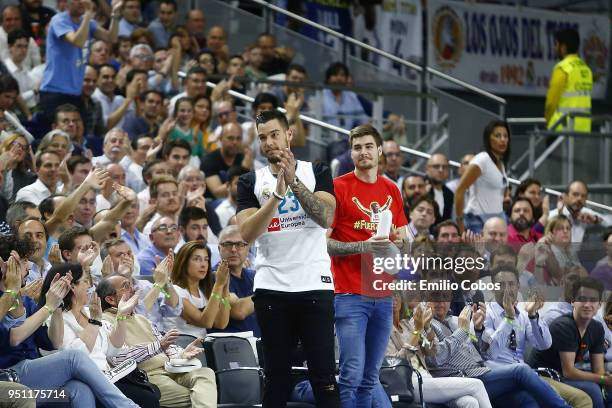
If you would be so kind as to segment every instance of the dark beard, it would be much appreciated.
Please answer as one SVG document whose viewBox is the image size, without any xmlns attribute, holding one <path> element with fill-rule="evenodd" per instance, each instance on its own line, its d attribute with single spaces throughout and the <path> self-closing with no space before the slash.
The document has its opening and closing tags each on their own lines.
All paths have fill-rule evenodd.
<svg viewBox="0 0 612 408">
<path fill-rule="evenodd" d="M 526 219 L 526 218 L 521 216 L 517 219 L 513 221 L 512 220 L 512 224 L 517 231 L 523 231 L 529 229 L 531 226 L 531 222 Z"/>
</svg>

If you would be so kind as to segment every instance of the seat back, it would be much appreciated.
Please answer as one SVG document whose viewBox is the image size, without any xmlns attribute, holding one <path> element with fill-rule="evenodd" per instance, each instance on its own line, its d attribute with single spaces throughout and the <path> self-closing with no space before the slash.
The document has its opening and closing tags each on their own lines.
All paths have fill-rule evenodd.
<svg viewBox="0 0 612 408">
<path fill-rule="evenodd" d="M 414 401 L 414 391 L 412 383 L 412 376 L 413 370 L 411 365 L 407 360 L 388 357 L 384 358 L 380 371 L 380 381 L 386 393 L 392 402 L 405 402 L 409 403 Z"/>
<path fill-rule="evenodd" d="M 222 370 L 233 369 L 244 367 L 258 367 L 254 353 L 250 343 L 247 339 L 239 337 L 209 337 L 205 340 L 204 345 L 207 360 L 210 368 L 217 372 Z"/>
<path fill-rule="evenodd" d="M 256 368 L 237 368 L 218 371 L 216 374 L 216 378 L 218 393 L 218 404 L 237 404 L 254 405 L 262 403 L 262 384 L 261 371 Z"/>
</svg>

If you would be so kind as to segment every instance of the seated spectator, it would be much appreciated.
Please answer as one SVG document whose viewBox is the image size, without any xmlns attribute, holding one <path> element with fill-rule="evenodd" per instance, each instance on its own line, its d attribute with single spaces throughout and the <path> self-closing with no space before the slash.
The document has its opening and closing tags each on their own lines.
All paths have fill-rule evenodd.
<svg viewBox="0 0 612 408">
<path fill-rule="evenodd" d="M 237 204 L 237 193 L 238 179 L 242 174 L 246 174 L 248 170 L 238 166 L 233 166 L 228 169 L 226 187 L 229 193 L 228 197 L 222 200 L 215 209 L 215 212 L 218 216 L 221 227 L 224 228 L 228 225 L 229 219 L 236 214 Z"/>
<path fill-rule="evenodd" d="M 8 209 L 6 215 L 6 224 L 8 224 L 8 230 L 6 233 L 12 233 L 16 234 L 19 227 L 22 221 L 28 217 L 41 218 L 41 213 L 36 205 L 30 202 L 24 201 L 13 203 Z"/>
<path fill-rule="evenodd" d="M 55 266 L 51 270 L 44 283 L 41 292 L 41 298 L 46 296 L 49 291 L 53 280 L 57 280 L 56 276 L 71 278 L 72 290 L 67 293 L 62 300 L 63 304 L 60 309 L 63 320 L 59 322 L 52 320 L 51 324 L 63 324 L 63 338 L 59 349 L 85 352 L 101 372 L 108 372 L 111 367 L 108 361 L 122 354 L 127 354 L 128 350 L 123 348 L 126 335 L 126 317 L 132 314 L 138 300 L 137 293 L 130 298 L 123 297 L 118 304 L 116 323 L 103 322 L 100 300 L 95 294 L 88 299 L 88 295 L 91 285 L 88 275 L 84 274 L 80 265 L 75 263 L 68 263 Z M 136 384 L 125 377 L 113 383 L 127 397 L 140 406 L 159 407 L 159 399 L 151 388 L 143 384 Z"/>
<path fill-rule="evenodd" d="M 40 204 L 42 200 L 62 190 L 64 186 L 59 179 L 59 168 L 61 160 L 57 153 L 50 151 L 40 153 L 36 158 L 36 168 L 37 180 L 33 183 L 24 187 L 17 192 L 15 201 L 29 201 L 36 205 Z"/>
<path fill-rule="evenodd" d="M 189 9 L 186 14 L 186 20 L 185 25 L 192 38 L 194 38 L 199 47 L 202 49 L 206 47 L 206 34 L 204 29 L 206 24 L 206 18 L 204 12 L 200 9 Z"/>
<path fill-rule="evenodd" d="M 546 350 L 551 347 L 553 341 L 548 326 L 544 320 L 540 318 L 539 312 L 544 305 L 544 298 L 541 293 L 533 292 L 524 306 L 524 311 L 520 311 L 516 306 L 519 289 L 519 277 L 517 271 L 510 265 L 501 265 L 492 270 L 492 282 L 500 285 L 500 289 L 495 291 L 495 301 L 489 303 L 484 324 L 487 336 L 490 340 L 488 350 L 484 351 L 487 367 L 500 367 L 524 362 L 525 351 L 529 346 L 538 352 Z M 586 408 L 592 406 L 589 396 L 585 392 L 549 377 L 541 376 L 540 378 L 548 383 L 565 401 L 573 407 L 582 407 Z"/>
<path fill-rule="evenodd" d="M 54 274 L 47 294 L 40 297 L 38 307 L 30 297 L 20 297 L 17 293 L 19 279 L 14 279 L 19 273 L 19 269 L 25 275 L 25 265 L 21 266 L 15 256 L 9 254 L 14 247 L 20 252 L 17 256 L 25 258 L 30 250 L 12 236 L 0 236 L 0 258 L 7 261 L 7 270 L 12 272 L 4 274 L 0 290 L 2 297 L 6 297 L 5 292 L 9 293 L 10 304 L 16 307 L 1 318 L 0 330 L 0 345 L 3 351 L 0 355 L 0 369 L 11 368 L 15 370 L 22 384 L 33 389 L 63 389 L 71 407 L 94 407 L 96 397 L 103 405 L 117 407 L 137 407 L 137 405 L 123 395 L 104 375 L 86 353 L 78 350 L 68 350 L 41 357 L 38 349 L 54 350 L 62 344 L 63 336 L 59 328 L 63 328 L 62 310 L 60 306 L 64 298 L 69 292 L 72 284 L 70 275 L 62 277 Z M 49 318 L 50 322 L 48 326 L 44 324 Z M 12 278 L 7 282 L 7 276 Z"/>
<path fill-rule="evenodd" d="M 537 350 L 529 357 L 529 362 L 532 367 L 545 367 L 554 369 L 561 373 L 563 382 L 587 393 L 591 398 L 594 408 L 612 407 L 612 400 L 608 397 L 609 393 L 602 393 L 602 388 L 612 391 L 612 375 L 606 373 L 604 367 L 605 341 L 605 332 L 602 324 L 594 319 L 602 299 L 603 285 L 591 278 L 582 278 L 573 283 L 571 292 L 572 308 L 572 313 L 560 316 L 550 324 L 550 330 L 552 337 L 552 346 L 546 350 Z M 580 362 L 591 362 L 591 372 L 576 369 L 575 364 Z M 588 351 L 590 357 L 585 357 Z"/>
<path fill-rule="evenodd" d="M 199 408 L 216 406 L 217 394 L 214 372 L 206 367 L 198 368 L 187 373 L 171 374 L 164 369 L 165 365 L 170 359 L 183 358 L 190 359 L 195 357 L 203 351 L 201 347 L 202 338 L 198 338 L 184 349 L 174 345 L 178 332 L 172 329 L 163 336 L 143 315 L 134 314 L 124 321 L 127 327 L 126 344 L 131 348 L 133 357 L 139 357 L 138 367 L 146 372 L 150 382 L 158 387 L 161 393 L 160 404 L 167 407 L 182 406 L 190 406 Z M 130 297 L 134 295 L 134 289 L 128 279 L 117 274 L 101 281 L 97 287 L 97 293 L 101 301 L 104 319 L 112 324 L 117 320 L 117 313 L 116 309 L 123 297 Z"/>
<path fill-rule="evenodd" d="M 416 197 L 426 194 L 426 189 L 425 178 L 420 175 L 407 175 L 403 180 L 402 186 L 401 190 L 404 204 L 404 211 L 407 218 L 409 220 L 412 204 Z"/>
<path fill-rule="evenodd" d="M 143 234 L 147 235 L 151 232 L 153 224 L 161 217 L 169 217 L 175 220 L 181 205 L 181 197 L 179 197 L 178 182 L 171 176 L 164 175 L 152 180 L 150 188 L 151 203 L 156 205 L 156 211 L 142 230 Z"/>
<path fill-rule="evenodd" d="M 426 355 L 435 354 L 437 343 L 437 339 L 431 325 L 433 313 L 429 307 L 417 304 L 413 317 L 402 317 L 401 312 L 403 308 L 403 304 L 400 294 L 396 293 L 393 298 L 393 327 L 385 355 L 405 359 L 411 362 L 413 369 L 418 371 L 423 379 L 422 383 L 423 397 L 425 403 L 435 403 L 439 404 L 452 403 L 458 407 L 464 407 L 473 406 L 483 408 L 491 406 L 487 392 L 481 380 L 470 378 L 433 378 L 429 371 L 425 359 Z M 419 389 L 419 379 L 415 373 L 411 379 L 414 389 Z M 415 393 L 418 402 L 420 402 L 420 393 Z"/>
<path fill-rule="evenodd" d="M 24 30 L 18 29 L 8 33 L 7 39 L 9 55 L 3 58 L 2 61 L 10 74 L 18 81 L 21 99 L 26 104 L 21 108 L 28 110 L 36 106 L 38 102 L 39 83 L 37 83 L 34 77 L 30 75 L 30 70 L 25 63 L 30 40 L 29 36 Z"/>
<path fill-rule="evenodd" d="M 52 130 L 45 135 L 41 140 L 38 146 L 38 151 L 53 151 L 57 153 L 62 160 L 64 160 L 72 150 L 73 148 L 69 135 L 65 132 L 61 130 Z M 79 183 L 75 183 L 78 185 Z"/>
<path fill-rule="evenodd" d="M 120 186 L 125 186 L 126 182 L 126 176 L 124 168 L 119 163 L 110 163 L 103 167 L 108 173 L 110 180 L 104 183 L 95 198 L 95 212 L 98 213 L 104 210 L 108 210 L 116 205 L 120 197 L 117 196 L 113 187 Z"/>
<path fill-rule="evenodd" d="M 227 43 L 227 33 L 223 27 L 215 25 L 208 30 L 206 41 L 208 49 L 213 53 L 217 61 L 217 66 L 218 72 L 225 72 L 227 66 L 229 55 L 229 49 Z"/>
<path fill-rule="evenodd" d="M 126 113 L 122 128 L 128 133 L 129 138 L 133 141 L 143 134 L 154 138 L 157 134 L 161 125 L 160 116 L 163 106 L 163 95 L 157 91 L 153 90 L 148 90 L 139 97 L 143 102 L 141 108 L 138 112 Z"/>
<path fill-rule="evenodd" d="M 142 135 L 139 137 L 135 138 L 130 142 L 131 152 L 129 159 L 131 162 L 125 170 L 126 174 L 126 182 L 128 187 L 135 191 L 139 192 L 146 188 L 146 184 L 144 182 L 142 174 L 143 166 L 146 160 L 147 154 L 154 144 L 153 138 L 146 135 Z"/>
<path fill-rule="evenodd" d="M 214 142 L 210 141 L 211 135 L 211 120 L 212 116 L 211 112 L 212 108 L 210 99 L 206 96 L 202 95 L 195 98 L 193 105 L 193 117 L 191 125 L 194 132 L 201 132 L 202 136 L 202 147 L 205 153 L 212 152 L 212 151 L 218 149 L 218 145 Z"/>
<path fill-rule="evenodd" d="M 575 180 L 568 185 L 562 196 L 562 201 L 563 205 L 560 211 L 556 209 L 550 211 L 549 218 L 552 218 L 558 215 L 563 215 L 568 218 L 571 226 L 571 242 L 581 243 L 588 228 L 592 225 L 599 225 L 603 227 L 607 227 L 611 225 L 608 218 L 590 209 L 585 207 L 586 201 L 588 198 L 588 186 L 582 180 Z"/>
<path fill-rule="evenodd" d="M 92 96 L 96 89 L 96 85 L 98 77 L 98 70 L 91 65 L 87 65 L 85 71 L 82 90 L 82 99 L 84 118 L 84 132 L 91 137 L 95 137 L 95 141 L 104 134 L 106 129 L 103 114 L 103 110 L 101 104 L 92 98 Z"/>
<path fill-rule="evenodd" d="M 199 53 L 197 58 L 198 66 L 202 68 L 206 72 L 207 76 L 210 76 L 218 74 L 218 66 L 217 60 L 214 53 L 210 49 L 206 48 Z"/>
<path fill-rule="evenodd" d="M 28 26 L 23 26 L 21 13 L 18 6 L 13 5 L 8 5 L 2 10 L 0 30 L 0 61 L 9 58 L 10 53 L 8 43 L 8 33 L 18 30 L 24 29 L 29 37 L 27 45 L 27 49 L 25 58 L 23 62 L 23 67 L 25 70 L 29 70 L 41 64 L 41 56 L 40 49 L 32 35 L 29 31 L 30 27 Z M 28 0 L 23 3 L 30 3 Z"/>
<path fill-rule="evenodd" d="M 470 153 L 463 155 L 460 162 L 460 166 L 457 170 L 457 175 L 458 177 L 454 179 L 447 182 L 446 185 L 454 194 L 459 184 L 459 182 L 471 160 L 474 158 L 474 155 Z M 467 189 L 464 194 L 464 202 L 466 206 L 469 198 L 469 189 Z"/>
<path fill-rule="evenodd" d="M 166 257 L 168 253 L 174 249 L 178 241 L 179 236 L 177 231 L 178 227 L 174 218 L 166 216 L 161 216 L 152 224 L 151 231 L 149 235 L 150 245 L 139 253 L 138 257 L 138 261 L 141 267 L 140 274 L 145 276 L 148 275 L 153 275 L 154 268 L 156 264 L 156 257 L 162 258 Z"/>
<path fill-rule="evenodd" d="M 186 165 L 180 172 L 178 178 L 178 183 L 185 186 L 186 195 L 184 208 L 191 207 L 198 207 L 205 211 L 209 224 L 209 243 L 217 243 L 216 237 L 220 232 L 222 228 L 214 206 L 212 202 L 205 200 L 204 195 L 206 191 L 205 175 L 200 169 L 190 165 Z M 190 239 L 184 242 L 192 240 Z M 214 249 L 213 254 L 214 257 Z"/>
<path fill-rule="evenodd" d="M 174 253 L 169 253 L 155 268 L 153 274 L 154 282 L 142 279 L 136 279 L 137 272 L 134 256 L 128 244 L 121 239 L 111 239 L 103 244 L 101 250 L 101 257 L 104 258 L 102 273 L 103 278 L 118 274 L 130 280 L 133 286 L 139 293 L 139 300 L 136 306 L 135 312 L 146 317 L 152 325 L 160 332 L 164 331 L 163 318 L 168 317 L 177 317 L 182 311 L 182 305 L 176 292 L 170 280 L 170 276 L 174 259 Z"/>
<path fill-rule="evenodd" d="M 139 202 L 137 200 L 133 202 L 128 210 L 121 219 L 121 238 L 129 244 L 134 255 L 138 256 L 139 252 L 150 245 L 148 238 L 138 230 L 137 223 L 139 212 Z"/>
<path fill-rule="evenodd" d="M 530 200 L 526 198 L 517 198 L 512 204 L 510 211 L 510 224 L 508 227 L 508 235 L 507 242 L 520 244 L 529 243 L 536 243 L 542 236 L 542 234 L 543 226 L 534 220 L 534 209 Z"/>
<path fill-rule="evenodd" d="M 139 209 L 140 213 L 143 213 L 150 205 L 150 191 L 149 186 L 153 179 L 162 176 L 172 176 L 172 172 L 167 162 L 159 159 L 154 159 L 150 160 L 147 160 L 144 164 L 142 172 L 142 177 L 144 182 L 147 187 L 138 193 Z M 147 221 L 149 220 L 147 219 L 140 228 L 143 228 Z M 149 217 L 153 215 L 156 209 L 155 208 Z"/>
<path fill-rule="evenodd" d="M 6 110 L 10 111 L 14 111 L 16 107 L 16 102 L 18 98 L 19 92 L 19 87 L 18 83 L 12 76 L 8 74 L 4 74 L 0 73 L 0 111 L 2 112 Z"/>
<path fill-rule="evenodd" d="M 452 292 L 442 290 L 429 292 L 429 306 L 433 311 L 432 327 L 438 341 L 435 354 L 425 357 L 429 367 L 436 367 L 437 376 L 478 378 L 482 381 L 493 405 L 501 407 L 519 406 L 524 407 L 568 407 L 561 397 L 528 366 L 524 364 L 514 364 L 492 369 L 485 366 L 480 353 L 484 351 L 487 341 L 484 322 L 487 311 L 486 304 L 466 306 L 458 317 L 448 314 Z"/>
<path fill-rule="evenodd" d="M 127 153 L 128 153 L 130 148 L 128 134 L 119 128 L 114 128 L 108 131 L 104 137 L 103 148 L 103 154 L 104 155 L 92 158 L 92 164 L 96 167 L 103 167 L 111 163 L 120 163 L 124 168 L 128 167 L 131 160 Z"/>
<path fill-rule="evenodd" d="M 89 158 L 79 155 L 73 155 L 68 159 L 67 164 L 68 171 L 72 180 L 72 184 L 76 186 L 81 185 L 87 176 L 91 171 L 93 167 Z"/>
<path fill-rule="evenodd" d="M 200 207 L 186 206 L 181 211 L 179 215 L 179 231 L 181 235 L 181 239 L 175 249 L 178 252 L 186 242 L 195 241 L 202 241 L 206 242 L 208 247 L 211 252 L 211 264 L 216 265 L 220 260 L 218 247 L 214 244 L 218 243 L 217 237 L 213 233 L 209 223 L 208 216 L 209 212 Z"/>
<path fill-rule="evenodd" d="M 118 33 L 119 36 L 125 36 L 129 37 L 135 29 L 139 26 L 141 18 L 141 4 L 140 0 L 127 0 L 123 5 L 121 14 L 123 14 L 119 22 L 119 26 Z"/>
<path fill-rule="evenodd" d="M 449 163 L 447 157 L 443 154 L 439 153 L 435 153 L 427 161 L 426 173 L 431 188 L 429 192 L 430 196 L 435 200 L 439 207 L 439 212 L 435 219 L 438 222 L 451 219 L 453 212 L 454 204 L 454 194 L 445 184 L 449 176 Z M 401 164 L 401 155 L 400 157 L 400 166 Z"/>
<path fill-rule="evenodd" d="M 174 28 L 177 11 L 177 6 L 175 0 L 162 0 L 159 4 L 158 17 L 149 24 L 148 29 L 153 34 L 155 42 L 155 48 L 168 47 L 170 35 Z"/>
<path fill-rule="evenodd" d="M 403 179 L 401 175 L 401 167 L 403 163 L 400 147 L 398 143 L 392 140 L 387 140 L 383 142 L 382 147 L 386 162 L 384 169 L 384 176 L 395 183 L 401 191 Z"/>
<path fill-rule="evenodd" d="M 111 63 L 111 56 L 110 47 L 108 43 L 102 40 L 96 40 L 91 47 L 91 53 L 89 59 L 89 64 L 97 69 L 102 65 Z"/>
<path fill-rule="evenodd" d="M 612 227 L 608 227 L 606 231 L 603 236 L 603 241 L 606 251 L 607 255 L 603 258 L 597 262 L 597 264 L 590 274 L 592 278 L 596 279 L 602 283 L 607 291 L 612 291 Z"/>
<path fill-rule="evenodd" d="M 248 49 L 247 65 L 245 69 L 245 73 L 246 77 L 252 80 L 256 80 L 265 79 L 268 75 L 260 69 L 263 62 L 263 58 L 261 48 L 255 44 Z"/>
<path fill-rule="evenodd" d="M 142 27 L 137 27 L 130 35 L 131 42 L 135 45 L 145 45 L 149 47 L 152 51 L 155 47 L 155 41 L 154 36 L 152 32 L 146 28 Z"/>
<path fill-rule="evenodd" d="M 71 142 L 73 146 L 72 155 L 81 155 L 91 157 L 91 151 L 88 147 L 84 132 L 84 124 L 80 113 L 76 106 L 69 104 L 64 104 L 56 108 L 54 120 L 52 127 L 63 131 L 70 135 Z"/>
<path fill-rule="evenodd" d="M 354 92 L 343 90 L 337 90 L 323 89 L 323 120 L 333 125 L 341 127 L 345 129 L 352 129 L 358 125 L 367 123 L 369 120 L 358 97 Z M 338 62 L 328 67 L 325 74 L 325 84 L 346 87 L 348 82 L 349 70 L 347 66 L 342 63 Z"/>
<path fill-rule="evenodd" d="M 183 311 L 181 316 L 177 317 L 175 325 L 178 331 L 183 334 L 189 334 L 201 338 L 205 337 L 208 328 L 225 329 L 228 325 L 231 308 L 229 286 L 229 267 L 226 261 L 220 263 L 213 283 L 212 271 L 210 257 L 210 251 L 204 241 L 192 241 L 185 244 L 178 253 L 173 266 L 171 278 L 183 304 Z"/>
<path fill-rule="evenodd" d="M 425 236 L 431 239 L 433 238 L 430 232 L 430 228 L 434 223 L 436 214 L 438 213 L 437 203 L 427 195 L 424 195 L 414 200 L 410 215 L 410 222 L 407 227 L 407 235 L 410 242 L 414 241 L 417 236 Z"/>
<path fill-rule="evenodd" d="M 219 251 L 221 256 L 221 260 L 226 262 L 229 268 L 230 276 L 229 289 L 230 293 L 234 294 L 240 299 L 233 304 L 230 314 L 230 319 L 228 325 L 222 332 L 241 332 L 252 331 L 255 338 L 260 338 L 261 334 L 254 311 L 254 305 L 252 301 L 252 297 L 254 293 L 254 282 L 255 270 L 244 267 L 249 251 L 249 244 L 243 240 L 238 226 L 233 225 L 223 229 L 219 236 Z"/>
<path fill-rule="evenodd" d="M 262 58 L 262 62 L 260 69 L 269 76 L 278 74 L 285 73 L 293 57 L 293 50 L 276 46 L 276 39 L 271 33 L 260 33 L 257 38 L 256 44 L 261 50 Z"/>
<path fill-rule="evenodd" d="M 538 220 L 541 225 L 541 229 L 538 229 L 538 232 L 542 233 L 544 227 L 547 223 L 549 215 L 549 200 L 548 196 L 542 197 L 543 191 L 541 182 L 532 178 L 528 178 L 523 180 L 516 190 L 514 196 L 514 201 L 518 198 L 526 198 L 530 201 L 534 208 L 534 220 Z"/>
<path fill-rule="evenodd" d="M 192 127 L 192 122 L 194 115 L 194 109 L 193 102 L 190 98 L 184 97 L 176 101 L 174 108 L 173 117 L 175 124 L 167 137 L 171 141 L 178 140 L 182 140 L 190 144 L 191 148 L 191 155 L 198 159 L 197 161 L 199 165 L 199 158 L 204 155 L 203 138 L 202 132 Z"/>
<path fill-rule="evenodd" d="M 468 264 L 467 260 L 471 260 L 472 267 L 465 267 L 465 270 L 461 271 L 456 267 L 452 272 L 452 278 L 454 282 L 461 283 L 466 282 L 470 285 L 479 282 L 481 270 L 478 266 L 478 259 L 482 257 L 473 247 L 467 244 L 454 244 L 448 244 L 455 250 L 455 254 L 456 259 L 463 259 L 464 265 Z M 485 295 L 483 291 L 478 289 L 474 289 L 466 290 L 460 285 L 459 289 L 454 291 L 451 306 L 451 311 L 454 316 L 458 316 L 465 307 L 474 304 L 479 304 L 485 302 Z"/>
<path fill-rule="evenodd" d="M 26 259 L 31 262 L 30 269 L 27 278 L 28 283 L 36 281 L 42 282 L 51 268 L 51 264 L 45 259 L 45 253 L 47 246 L 48 234 L 45 224 L 39 218 L 29 217 L 24 220 L 19 226 L 17 233 L 19 239 L 32 241 L 33 246 L 33 250 Z"/>
<path fill-rule="evenodd" d="M 206 175 L 207 192 L 206 196 L 210 198 L 223 198 L 228 196 L 228 192 L 226 184 L 227 178 L 227 172 L 231 166 L 241 166 L 250 169 L 252 166 L 252 152 L 248 155 L 243 155 L 242 150 L 242 129 L 238 123 L 229 123 L 224 125 L 220 141 L 221 147 L 205 156 L 202 162 L 201 169 Z"/>
<path fill-rule="evenodd" d="M 608 297 L 607 302 L 603 304 L 598 315 L 604 323 L 603 324 L 605 332 L 605 345 L 607 349 L 605 357 L 606 365 L 606 371 L 610 371 L 610 367 L 612 362 L 612 293 Z"/>
<path fill-rule="evenodd" d="M 206 83 L 208 78 L 207 72 L 202 68 L 197 66 L 190 69 L 189 70 L 184 80 L 184 87 L 185 91 L 174 96 L 170 101 L 168 108 L 168 115 L 172 116 L 174 111 L 175 105 L 178 100 L 185 97 L 191 98 L 193 100 L 200 96 L 208 95 Z"/>
<path fill-rule="evenodd" d="M 24 136 L 15 133 L 4 139 L 0 145 L 1 158 L 0 163 L 0 167 L 2 170 L 2 194 L 9 202 L 13 202 L 17 194 L 20 190 L 36 181 L 36 176 L 29 168 L 27 156 L 29 152 L 30 146 L 28 140 Z"/>
<path fill-rule="evenodd" d="M 162 156 L 168 165 L 171 172 L 172 176 L 177 177 L 181 170 L 189 163 L 191 156 L 191 145 L 183 140 L 174 140 L 176 141 L 167 142 L 163 144 Z"/>
<path fill-rule="evenodd" d="M 131 81 L 126 88 L 126 97 L 116 94 L 116 76 L 117 72 L 113 66 L 109 64 L 104 64 L 98 68 L 99 72 L 97 83 L 97 87 L 93 93 L 92 98 L 101 104 L 104 124 L 107 129 L 112 129 L 116 126 L 123 127 L 125 123 L 125 116 L 134 115 L 136 111 L 133 101 L 139 94 L 140 89 L 144 86 L 136 81 Z"/>
</svg>

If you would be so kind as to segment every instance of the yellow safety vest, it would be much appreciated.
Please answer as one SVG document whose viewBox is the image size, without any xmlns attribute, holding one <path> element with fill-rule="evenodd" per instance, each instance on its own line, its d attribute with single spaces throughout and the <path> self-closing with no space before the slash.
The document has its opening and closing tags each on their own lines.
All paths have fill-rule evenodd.
<svg viewBox="0 0 612 408">
<path fill-rule="evenodd" d="M 567 83 L 564 91 L 560 98 L 558 107 L 546 126 L 550 128 L 564 113 L 573 112 L 591 113 L 591 95 L 593 83 L 592 72 L 586 63 L 576 54 L 569 54 L 554 67 L 559 68 L 567 74 Z M 574 118 L 573 131 L 591 132 L 591 118 L 577 118 Z M 569 118 L 552 130 L 569 129 Z"/>
</svg>

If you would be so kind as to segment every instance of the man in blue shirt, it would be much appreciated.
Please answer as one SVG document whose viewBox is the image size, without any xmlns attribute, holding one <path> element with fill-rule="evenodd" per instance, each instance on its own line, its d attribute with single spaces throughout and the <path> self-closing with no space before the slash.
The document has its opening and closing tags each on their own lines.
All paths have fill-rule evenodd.
<svg viewBox="0 0 612 408">
<path fill-rule="evenodd" d="M 152 275 L 156 264 L 156 255 L 161 260 L 167 256 L 169 252 L 177 245 L 179 239 L 178 226 L 175 219 L 171 217 L 163 216 L 153 223 L 149 237 L 151 245 L 140 252 L 138 256 L 138 261 L 141 267 L 140 272 L 141 275 Z"/>
<path fill-rule="evenodd" d="M 175 0 L 160 0 L 159 7 L 158 18 L 154 20 L 149 24 L 148 29 L 153 35 L 155 42 L 155 48 L 168 48 L 169 44 L 170 34 L 174 31 L 177 7 Z"/>
<path fill-rule="evenodd" d="M 230 269 L 230 280 L 229 289 L 230 293 L 235 294 L 240 300 L 232 306 L 229 324 L 222 332 L 241 332 L 252 331 L 255 337 L 261 337 L 260 331 L 254 311 L 254 305 L 251 299 L 253 294 L 255 270 L 244 268 L 244 263 L 247 258 L 249 250 L 249 245 L 242 237 L 240 233 L 240 228 L 236 225 L 230 225 L 221 231 L 219 237 L 219 251 L 222 260 L 226 260 Z"/>
<path fill-rule="evenodd" d="M 95 15 L 92 0 L 69 0 L 66 11 L 55 15 L 51 20 L 48 28 L 46 58 L 47 62 L 40 91 L 40 101 L 46 122 L 50 125 L 55 107 L 67 103 L 75 104 L 81 112 L 81 117 L 85 116 L 84 107 L 81 97 L 83 81 L 86 67 L 91 39 L 95 38 L 111 44 L 117 40 L 118 21 L 120 17 L 119 12 L 122 6 L 122 0 L 114 0 L 111 24 L 109 30 L 97 26 L 94 20 Z"/>
</svg>

